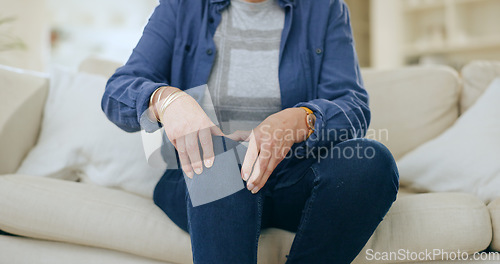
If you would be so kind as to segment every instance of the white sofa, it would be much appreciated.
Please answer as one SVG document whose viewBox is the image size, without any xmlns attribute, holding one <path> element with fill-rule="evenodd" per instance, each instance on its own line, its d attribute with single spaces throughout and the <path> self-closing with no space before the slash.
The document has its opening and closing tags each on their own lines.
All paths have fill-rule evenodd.
<svg viewBox="0 0 500 264">
<path fill-rule="evenodd" d="M 0 68 L 0 175 L 0 225 L 0 230 L 22 236 L 18 237 L 0 235 L 0 263 L 16 264 L 49 263 L 53 264 L 66 263 L 192 263 L 189 236 L 173 224 L 151 200 L 127 192 L 84 183 L 14 174 L 26 154 L 36 141 L 49 81 L 47 77 Z M 407 68 L 385 71 L 363 70 L 366 86 L 370 94 L 373 117 L 371 137 L 375 137 L 387 145 L 397 159 L 422 144 L 442 133 L 456 121 L 460 113 L 472 104 L 495 76 L 500 76 L 500 63 L 476 62 L 466 66 L 460 78 L 458 73 L 450 68 L 437 66 Z M 354 263 L 408 263 L 412 261 L 369 261 L 366 249 L 371 249 L 375 252 L 393 252 L 404 249 L 414 252 L 437 249 L 449 252 L 459 250 L 470 254 L 488 249 L 492 251 L 500 251 L 500 199 L 487 205 L 474 196 L 463 193 L 413 193 L 403 187 L 396 202 Z M 267 229 L 261 235 L 259 251 L 259 263 L 284 263 L 295 234 L 277 229 Z M 109 76 L 117 66 L 113 63 L 92 59 L 82 63 L 81 71 Z M 420 263 L 453 263 L 438 260 Z M 499 263 L 483 261 L 479 263 Z"/>
</svg>

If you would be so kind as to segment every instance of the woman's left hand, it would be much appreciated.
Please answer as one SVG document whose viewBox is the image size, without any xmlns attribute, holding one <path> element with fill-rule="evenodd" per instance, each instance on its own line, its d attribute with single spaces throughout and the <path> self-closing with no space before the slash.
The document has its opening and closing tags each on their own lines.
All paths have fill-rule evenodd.
<svg viewBox="0 0 500 264">
<path fill-rule="evenodd" d="M 251 132 L 238 131 L 228 136 L 230 138 L 238 141 L 245 140 L 250 142 L 244 160 L 241 171 L 242 178 L 247 181 L 247 188 L 254 194 L 258 192 L 265 184 L 276 167 L 287 155 L 294 143 L 298 143 L 304 141 L 308 134 L 308 128 L 306 122 L 306 117 L 307 113 L 301 108 L 288 108 L 272 115 L 267 118 L 257 127 Z"/>
</svg>

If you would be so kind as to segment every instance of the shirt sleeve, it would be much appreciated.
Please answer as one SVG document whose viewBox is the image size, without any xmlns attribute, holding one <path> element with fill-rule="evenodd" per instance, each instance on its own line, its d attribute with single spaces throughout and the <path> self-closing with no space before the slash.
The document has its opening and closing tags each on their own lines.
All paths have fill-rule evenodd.
<svg viewBox="0 0 500 264">
<path fill-rule="evenodd" d="M 369 126 L 371 116 L 368 103 L 368 94 L 364 88 L 354 44 L 350 22 L 348 9 L 345 3 L 340 0 L 330 1 L 330 8 L 331 12 L 324 45 L 322 66 L 319 78 L 318 91 L 318 98 L 310 101 L 297 104 L 296 107 L 304 106 L 312 110 L 316 116 L 315 132 L 304 143 L 309 147 L 318 147 L 328 145 L 333 145 L 352 138 L 364 137 Z"/>
<path fill-rule="evenodd" d="M 175 26 L 177 5 L 176 0 L 160 0 L 160 5 L 156 8 L 144 30 L 143 35 L 126 64 L 118 69 L 112 77 L 108 80 L 101 104 L 102 109 L 108 118 L 119 127 L 128 132 L 135 132 L 141 130 L 141 117 L 145 112 L 149 105 L 149 98 L 156 89 L 162 86 L 167 86 L 169 82 L 169 78 L 175 35 Z"/>
</svg>

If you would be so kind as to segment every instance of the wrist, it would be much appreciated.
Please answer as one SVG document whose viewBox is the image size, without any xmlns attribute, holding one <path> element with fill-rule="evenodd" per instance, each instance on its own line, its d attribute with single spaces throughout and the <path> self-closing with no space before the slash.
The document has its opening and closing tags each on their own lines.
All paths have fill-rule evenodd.
<svg viewBox="0 0 500 264">
<path fill-rule="evenodd" d="M 306 132 L 305 135 L 301 135 L 302 141 L 306 141 L 315 130 L 316 116 L 315 116 L 313 111 L 307 107 L 299 107 L 299 109 L 305 114 L 301 116 L 302 120 L 302 126 Z"/>
<path fill-rule="evenodd" d="M 156 119 L 159 123 L 160 121 L 160 117 L 159 110 L 160 112 L 161 101 L 176 91 L 180 90 L 179 89 L 174 87 L 168 86 L 162 86 L 155 90 L 150 97 L 149 108 L 150 117 L 152 117 L 152 119 Z"/>
<path fill-rule="evenodd" d="M 294 143 L 298 143 L 302 142 L 307 139 L 308 131 L 308 127 L 306 122 L 307 114 L 303 109 L 299 108 L 290 108 L 285 110 L 288 114 L 287 123 L 288 123 L 287 127 L 292 129 L 291 130 L 290 132 L 294 131 L 293 132 L 293 139 Z"/>
<path fill-rule="evenodd" d="M 188 95 L 179 89 L 177 89 L 170 92 L 170 90 L 168 94 L 165 98 L 160 98 L 161 103 L 157 106 L 157 110 L 159 114 L 161 122 L 163 123 L 163 118 L 165 118 L 165 113 L 168 107 L 181 97 Z"/>
</svg>

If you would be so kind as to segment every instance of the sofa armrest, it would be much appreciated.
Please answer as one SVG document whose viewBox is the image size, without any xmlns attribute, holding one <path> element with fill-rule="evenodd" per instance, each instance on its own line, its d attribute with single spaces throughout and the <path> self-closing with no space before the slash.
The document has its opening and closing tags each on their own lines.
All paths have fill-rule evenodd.
<svg viewBox="0 0 500 264">
<path fill-rule="evenodd" d="M 36 142 L 39 132 L 43 110 L 48 91 L 49 82 L 48 77 L 40 73 L 29 72 L 5 66 L 0 66 L 0 79 L 2 84 L 0 90 L 0 174 L 6 174 L 15 172 L 28 152 Z"/>
</svg>

